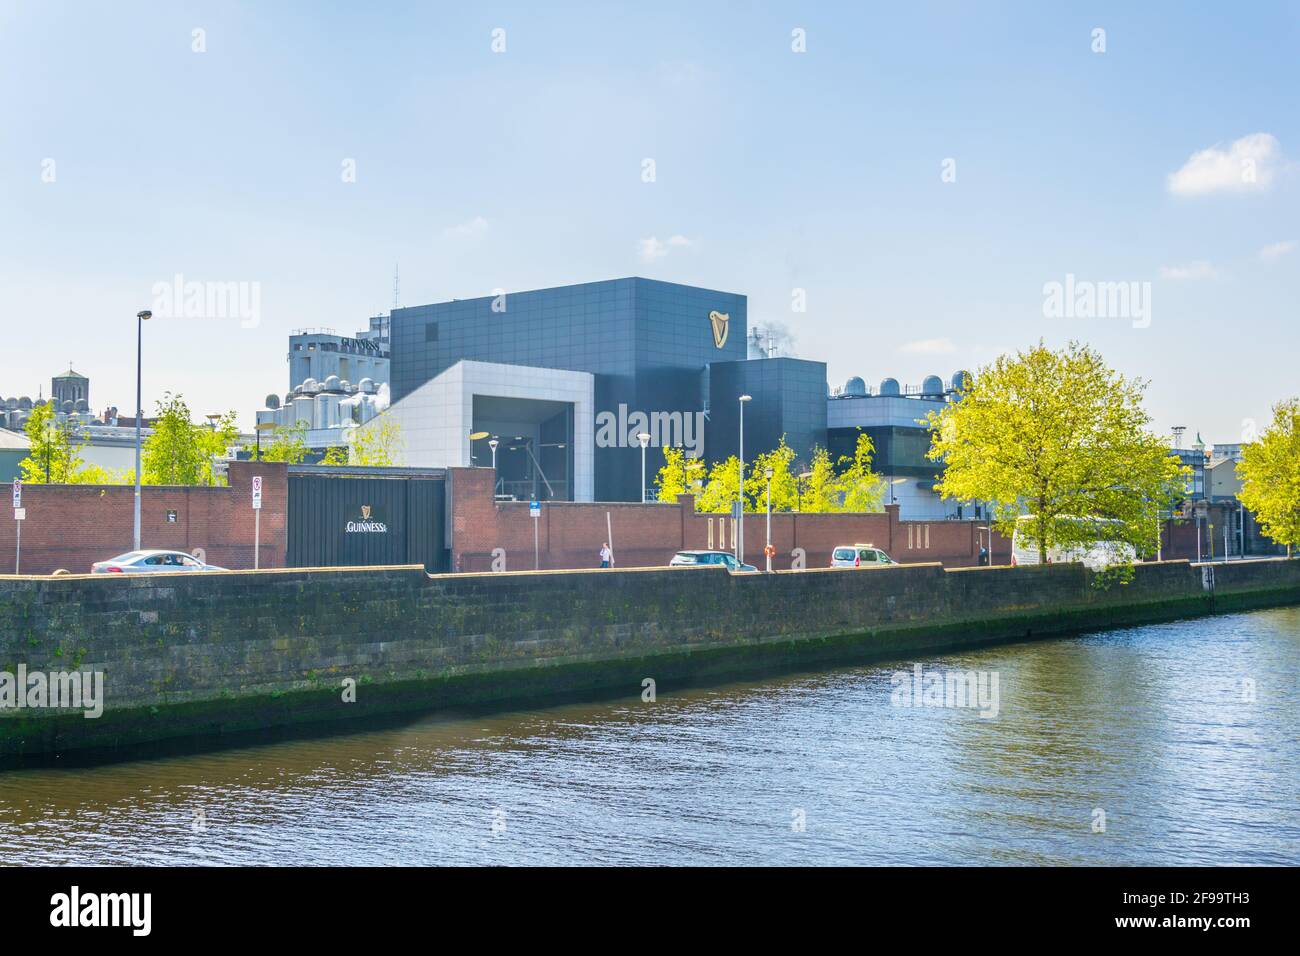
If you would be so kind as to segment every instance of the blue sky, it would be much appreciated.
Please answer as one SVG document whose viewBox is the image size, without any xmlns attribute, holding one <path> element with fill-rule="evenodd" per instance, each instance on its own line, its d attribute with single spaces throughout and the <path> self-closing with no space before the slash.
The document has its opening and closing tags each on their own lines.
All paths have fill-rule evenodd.
<svg viewBox="0 0 1300 956">
<path fill-rule="evenodd" d="M 1254 3 L 1213 12 L 1184 4 L 604 4 L 0 3 L 0 269 L 7 346 L 0 357 L 0 395 L 34 394 L 70 361 L 91 379 L 95 407 L 133 403 L 134 312 L 151 306 L 154 284 L 173 280 L 257 283 L 257 325 L 233 317 L 169 318 L 147 326 L 146 407 L 165 390 L 182 391 L 197 414 L 235 408 L 246 425 L 266 393 L 286 388 L 285 335 L 298 326 L 354 331 L 390 306 L 395 262 L 404 305 L 637 274 L 748 294 L 750 324 L 781 323 L 794 338 L 793 354 L 829 361 L 829 379 L 906 380 L 981 366 L 1003 350 L 1083 339 L 1124 372 L 1150 379 L 1149 406 L 1159 430 L 1179 423 L 1213 441 L 1239 441 L 1243 418 L 1266 422 L 1271 402 L 1298 393 L 1300 266 L 1300 3 Z M 1151 283 L 1150 320 L 1045 317 L 1043 285 L 1070 274 L 1082 281 Z M 805 289 L 807 311 L 792 312 L 793 289 Z M 794 29 L 806 31 L 806 53 L 791 50 Z M 1105 29 L 1105 53 L 1094 52 L 1094 28 Z M 491 50 L 496 28 L 505 30 L 505 52 Z M 956 181 L 943 182 L 944 160 L 955 160 Z M 655 161 L 655 182 L 643 182 L 644 159 Z M 355 160 L 355 182 L 344 182 L 344 161 Z"/>
</svg>

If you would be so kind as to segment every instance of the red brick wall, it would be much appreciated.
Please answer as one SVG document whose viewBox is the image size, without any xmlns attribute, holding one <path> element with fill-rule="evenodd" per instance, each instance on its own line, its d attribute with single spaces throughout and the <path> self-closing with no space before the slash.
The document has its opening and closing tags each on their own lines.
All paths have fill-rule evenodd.
<svg viewBox="0 0 1300 956">
<path fill-rule="evenodd" d="M 253 568 L 254 516 L 251 506 L 251 479 L 255 473 L 264 477 L 260 535 L 260 566 L 283 567 L 287 541 L 287 466 L 273 463 L 231 462 L 229 487 L 144 486 L 142 490 L 142 547 L 191 551 L 202 548 L 209 563 L 233 569 Z M 42 575 L 61 568 L 76 573 L 87 573 L 92 563 L 130 550 L 133 543 L 133 486 L 24 485 L 23 504 L 27 514 L 22 530 L 21 572 Z M 16 535 L 12 513 L 6 509 L 0 512 L 0 574 L 14 572 Z M 168 510 L 176 511 L 176 523 L 167 522 Z"/>
<path fill-rule="evenodd" d="M 734 549 L 732 523 L 728 516 L 694 514 L 692 497 L 682 495 L 677 504 L 594 503 L 544 502 L 537 524 L 538 565 L 544 570 L 598 567 L 601 544 L 609 539 L 607 517 L 612 531 L 616 564 L 624 568 L 664 566 L 677 549 Z M 882 548 L 900 563 L 940 562 L 947 566 L 968 566 L 978 564 L 979 521 L 898 521 L 898 505 L 890 505 L 883 514 L 772 514 L 773 569 L 791 569 L 796 548 L 803 549 L 806 567 L 827 567 L 835 545 L 866 543 Z M 504 570 L 531 570 L 534 566 L 534 528 L 526 502 L 495 503 L 492 498 L 492 470 L 456 468 L 449 471 L 451 485 L 452 570 L 469 572 L 492 570 L 494 549 L 504 552 Z M 745 555 L 748 562 L 762 568 L 765 539 L 765 514 L 745 515 Z M 1010 543 L 994 535 L 994 562 L 1009 563 Z"/>
</svg>

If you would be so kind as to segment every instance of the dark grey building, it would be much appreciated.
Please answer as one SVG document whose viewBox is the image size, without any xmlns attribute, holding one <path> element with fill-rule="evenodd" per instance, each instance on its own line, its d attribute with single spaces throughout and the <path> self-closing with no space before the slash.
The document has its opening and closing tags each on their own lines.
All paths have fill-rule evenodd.
<svg viewBox="0 0 1300 956">
<path fill-rule="evenodd" d="M 665 445 L 683 446 L 690 452 L 704 454 L 705 411 L 710 407 L 710 367 L 718 363 L 742 363 L 746 355 L 747 299 L 742 295 L 635 277 L 396 309 L 391 316 L 392 356 L 391 385 L 394 404 L 460 361 L 467 360 L 591 373 L 594 377 L 595 441 L 595 496 L 597 500 L 635 500 L 640 493 L 641 451 L 635 436 L 642 427 L 652 435 L 646 467 L 651 483 L 663 460 L 660 448 Z M 540 455 L 498 456 L 498 467 L 507 481 L 523 481 L 530 466 L 547 467 Z M 721 457 L 735 452 L 721 439 L 712 446 Z M 824 366 L 820 385 L 824 419 L 825 383 Z M 475 431 L 485 425 L 475 417 Z"/>
<path fill-rule="evenodd" d="M 800 463 L 809 464 L 814 446 L 825 447 L 827 440 L 827 384 L 826 363 L 785 357 L 714 363 L 710 375 L 711 402 L 706 444 L 706 458 L 711 461 L 723 460 L 738 451 L 740 395 L 750 395 L 744 411 L 744 446 L 747 459 L 777 447 L 783 437 Z"/>
</svg>

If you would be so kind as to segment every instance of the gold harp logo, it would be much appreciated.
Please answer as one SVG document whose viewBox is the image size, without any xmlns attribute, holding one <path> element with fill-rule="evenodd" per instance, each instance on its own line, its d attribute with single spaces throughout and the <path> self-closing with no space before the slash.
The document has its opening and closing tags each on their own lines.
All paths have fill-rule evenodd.
<svg viewBox="0 0 1300 956">
<path fill-rule="evenodd" d="M 717 311 L 711 311 L 709 315 L 715 347 L 719 349 L 723 348 L 727 340 L 729 329 L 729 314 L 721 313 Z"/>
<path fill-rule="evenodd" d="M 371 516 L 372 511 L 371 506 L 367 505 L 363 505 L 361 508 L 361 512 L 362 520 L 369 520 Z"/>
</svg>

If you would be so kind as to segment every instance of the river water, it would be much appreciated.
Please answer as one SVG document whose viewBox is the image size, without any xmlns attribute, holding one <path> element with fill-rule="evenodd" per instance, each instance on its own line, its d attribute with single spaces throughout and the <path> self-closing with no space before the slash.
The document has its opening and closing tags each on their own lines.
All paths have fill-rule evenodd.
<svg viewBox="0 0 1300 956">
<path fill-rule="evenodd" d="M 398 728 L 91 767 L 0 771 L 0 864 L 1291 864 L 1300 863 L 1300 607 L 1147 626 L 674 693 L 482 716 L 426 718 Z M 917 663 L 925 675 L 977 672 L 988 695 L 997 676 L 997 712 L 973 707 L 901 706 L 900 693 L 912 687 Z"/>
</svg>

